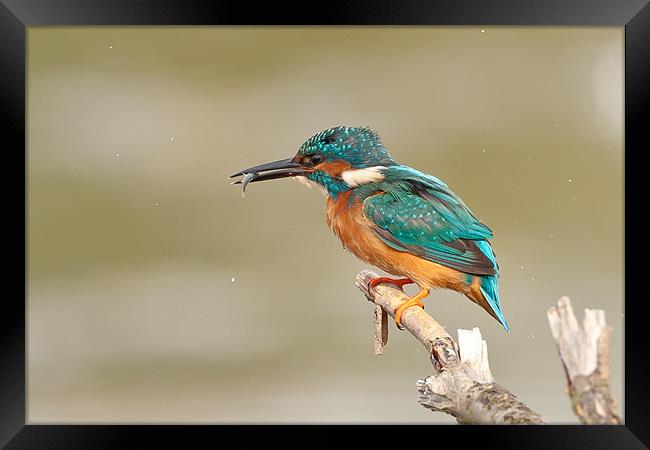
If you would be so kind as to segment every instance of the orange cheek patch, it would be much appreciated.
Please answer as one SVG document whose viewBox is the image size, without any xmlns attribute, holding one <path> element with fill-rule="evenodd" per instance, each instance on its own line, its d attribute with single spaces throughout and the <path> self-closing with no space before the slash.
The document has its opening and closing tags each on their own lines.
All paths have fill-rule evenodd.
<svg viewBox="0 0 650 450">
<path fill-rule="evenodd" d="M 337 160 L 335 161 L 322 163 L 314 167 L 314 169 L 323 171 L 327 173 L 332 176 L 340 178 L 343 172 L 351 168 L 351 166 L 348 162 L 341 160 Z"/>
</svg>

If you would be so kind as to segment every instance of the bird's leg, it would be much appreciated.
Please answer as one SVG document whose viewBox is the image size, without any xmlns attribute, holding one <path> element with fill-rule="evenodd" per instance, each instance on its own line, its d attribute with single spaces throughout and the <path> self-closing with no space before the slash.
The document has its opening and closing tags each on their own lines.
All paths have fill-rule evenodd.
<svg viewBox="0 0 650 450">
<path fill-rule="evenodd" d="M 408 308 L 414 306 L 418 306 L 424 309 L 424 305 L 420 300 L 429 295 L 430 291 L 429 289 L 421 289 L 417 294 L 408 300 L 403 303 L 396 309 L 394 317 L 396 324 L 400 330 L 404 330 L 401 324 L 401 318 L 404 311 Z"/>
<path fill-rule="evenodd" d="M 378 285 L 382 283 L 389 283 L 398 286 L 401 290 L 405 284 L 412 284 L 415 282 L 408 278 L 395 279 L 387 277 L 376 277 L 372 278 L 368 284 L 368 291 L 370 292 L 372 288 L 374 288 Z"/>
</svg>

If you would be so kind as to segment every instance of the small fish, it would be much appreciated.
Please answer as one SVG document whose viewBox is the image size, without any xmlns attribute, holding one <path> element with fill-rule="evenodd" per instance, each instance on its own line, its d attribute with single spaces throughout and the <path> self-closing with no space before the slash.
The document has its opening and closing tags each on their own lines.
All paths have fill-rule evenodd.
<svg viewBox="0 0 650 450">
<path fill-rule="evenodd" d="M 245 173 L 243 179 L 241 180 L 242 188 L 242 197 L 244 197 L 246 188 L 249 183 L 258 176 L 258 173 Z"/>
</svg>

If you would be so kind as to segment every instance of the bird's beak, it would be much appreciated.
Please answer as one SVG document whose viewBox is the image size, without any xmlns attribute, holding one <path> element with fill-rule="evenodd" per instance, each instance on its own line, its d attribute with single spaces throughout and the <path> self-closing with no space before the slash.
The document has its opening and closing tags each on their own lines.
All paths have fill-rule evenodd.
<svg viewBox="0 0 650 450">
<path fill-rule="evenodd" d="M 235 173 L 229 177 L 232 178 L 239 176 L 245 177 L 232 183 L 233 184 L 243 184 L 242 191 L 245 191 L 246 185 L 251 182 L 255 182 L 281 178 L 298 176 L 313 170 L 305 167 L 298 163 L 294 162 L 294 157 L 271 162 L 248 168 Z M 267 172 L 262 174 L 259 172 Z"/>
</svg>

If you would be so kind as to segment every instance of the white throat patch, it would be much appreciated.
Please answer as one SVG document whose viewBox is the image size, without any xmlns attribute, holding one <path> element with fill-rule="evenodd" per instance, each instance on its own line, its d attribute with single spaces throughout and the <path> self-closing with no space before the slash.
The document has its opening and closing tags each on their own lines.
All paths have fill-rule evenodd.
<svg viewBox="0 0 650 450">
<path fill-rule="evenodd" d="M 374 166 L 362 169 L 350 169 L 343 172 L 342 175 L 343 180 L 351 187 L 355 187 L 366 183 L 382 181 L 385 177 L 381 172 L 387 168 L 383 166 Z"/>
</svg>

